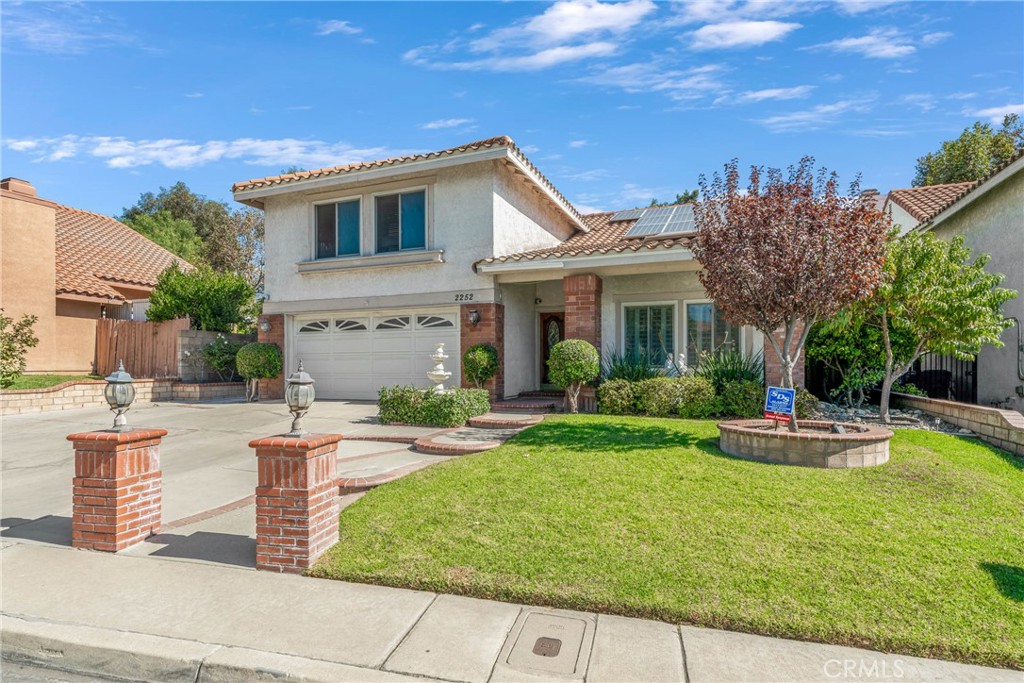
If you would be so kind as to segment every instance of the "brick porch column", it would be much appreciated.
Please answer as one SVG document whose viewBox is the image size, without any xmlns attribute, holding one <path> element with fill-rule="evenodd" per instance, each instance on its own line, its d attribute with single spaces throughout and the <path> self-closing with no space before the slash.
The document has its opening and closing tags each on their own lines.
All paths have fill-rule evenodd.
<svg viewBox="0 0 1024 683">
<path fill-rule="evenodd" d="M 275 343 L 282 352 L 283 357 L 288 358 L 285 354 L 285 327 L 284 316 L 280 314 L 261 315 L 258 323 L 269 322 L 271 329 L 266 333 L 257 327 L 257 341 L 262 342 Z M 258 379 L 258 390 L 260 399 L 271 400 L 283 399 L 285 386 L 283 371 L 280 376 L 270 379 Z"/>
<path fill-rule="evenodd" d="M 563 286 L 565 301 L 565 339 L 583 339 L 593 344 L 600 354 L 602 353 L 601 336 L 601 311 L 603 282 L 600 277 L 594 274 L 567 275 L 563 279 Z M 597 412 L 596 391 L 590 386 L 584 386 L 581 390 L 578 401 L 578 407 L 581 412 Z"/>
<path fill-rule="evenodd" d="M 460 367 L 462 367 L 461 356 L 472 346 L 479 343 L 489 343 L 496 349 L 498 356 L 498 371 L 494 378 L 485 383 L 484 387 L 488 390 L 492 401 L 504 399 L 504 305 L 496 302 L 486 304 L 463 304 L 460 308 Z M 474 327 L 469 320 L 469 312 L 476 309 L 480 316 L 480 322 Z M 474 387 L 473 383 L 466 378 L 464 367 L 460 383 L 464 387 Z"/>
<path fill-rule="evenodd" d="M 168 431 L 161 429 L 138 429 L 126 432 L 97 431 L 71 434 L 66 438 L 73 443 L 75 451 L 75 476 L 73 480 L 73 506 L 72 547 L 102 551 L 116 552 L 138 543 L 158 531 L 161 524 L 162 483 L 159 456 L 159 444 Z"/>
<path fill-rule="evenodd" d="M 302 437 L 273 436 L 251 441 L 248 446 L 255 449 L 258 460 L 258 484 L 256 492 L 257 569 L 283 572 L 301 572 L 314 564 L 323 552 L 337 542 L 339 530 L 339 491 L 336 479 L 336 445 L 343 437 L 337 434 L 310 434 Z"/>
<path fill-rule="evenodd" d="M 765 370 L 766 381 L 769 386 L 782 386 L 782 367 L 777 355 L 769 342 L 765 340 L 763 355 Z M 795 386 L 800 387 L 805 387 L 806 348 L 802 352 L 793 372 Z M 776 331 L 772 335 L 781 346 L 785 336 L 784 328 Z M 794 336 L 801 335 L 804 327 L 801 323 L 795 327 Z"/>
</svg>

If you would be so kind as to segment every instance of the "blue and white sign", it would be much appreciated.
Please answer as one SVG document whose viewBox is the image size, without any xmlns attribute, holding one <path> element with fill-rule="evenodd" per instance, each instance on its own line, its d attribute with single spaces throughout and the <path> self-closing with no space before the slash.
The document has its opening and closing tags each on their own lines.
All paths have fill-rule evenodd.
<svg viewBox="0 0 1024 683">
<path fill-rule="evenodd" d="M 795 390 L 778 387 L 768 387 L 764 406 L 765 418 L 772 419 L 784 422 L 788 422 L 793 416 L 795 404 Z"/>
</svg>

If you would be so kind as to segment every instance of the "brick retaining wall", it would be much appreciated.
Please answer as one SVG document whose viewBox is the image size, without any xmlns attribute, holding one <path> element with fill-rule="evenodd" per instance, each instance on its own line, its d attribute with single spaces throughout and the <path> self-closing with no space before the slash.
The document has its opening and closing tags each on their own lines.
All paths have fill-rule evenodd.
<svg viewBox="0 0 1024 683">
<path fill-rule="evenodd" d="M 917 409 L 957 426 L 971 430 L 981 439 L 1018 456 L 1024 457 L 1024 416 L 1019 412 L 951 401 L 914 396 L 893 392 L 892 397 L 894 405 L 902 408 Z"/>
<path fill-rule="evenodd" d="M 68 382 L 41 389 L 7 390 L 0 392 L 0 415 L 12 415 L 28 413 L 67 410 L 77 408 L 107 406 L 103 393 L 107 383 L 102 380 Z M 136 379 L 134 383 L 136 390 L 136 402 L 153 402 L 179 400 L 208 400 L 244 397 L 244 383 L 213 383 L 197 384 L 185 383 L 172 379 Z"/>
</svg>

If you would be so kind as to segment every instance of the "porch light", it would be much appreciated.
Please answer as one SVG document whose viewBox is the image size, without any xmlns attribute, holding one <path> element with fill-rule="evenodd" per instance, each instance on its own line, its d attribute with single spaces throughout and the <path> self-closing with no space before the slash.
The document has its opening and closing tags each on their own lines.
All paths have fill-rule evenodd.
<svg viewBox="0 0 1024 683">
<path fill-rule="evenodd" d="M 468 319 L 471 325 L 475 327 L 480 323 L 481 318 L 478 310 L 474 309 L 468 312 Z"/>
<path fill-rule="evenodd" d="M 123 360 L 119 362 L 119 368 L 106 378 L 107 384 L 104 390 L 104 396 L 112 411 L 116 411 L 113 427 L 111 431 L 120 432 L 125 432 L 130 430 L 127 424 L 125 414 L 129 409 L 136 396 L 136 390 L 133 384 L 133 379 L 129 373 L 125 371 Z"/>
<path fill-rule="evenodd" d="M 268 319 L 262 318 L 258 324 L 259 330 L 265 334 L 270 332 L 272 328 L 272 325 Z"/>
<path fill-rule="evenodd" d="M 302 436 L 308 433 L 302 428 L 302 418 L 308 411 L 315 399 L 314 380 L 309 374 L 304 371 L 302 362 L 300 358 L 297 370 L 286 379 L 287 385 L 285 396 L 285 400 L 293 419 L 291 430 L 286 436 L 295 437 Z"/>
</svg>

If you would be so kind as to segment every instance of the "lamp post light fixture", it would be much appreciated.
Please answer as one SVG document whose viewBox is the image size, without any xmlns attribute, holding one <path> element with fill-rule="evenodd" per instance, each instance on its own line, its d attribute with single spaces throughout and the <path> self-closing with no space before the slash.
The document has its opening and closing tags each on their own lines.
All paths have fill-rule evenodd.
<svg viewBox="0 0 1024 683">
<path fill-rule="evenodd" d="M 130 430 L 125 415 L 136 396 L 136 392 L 131 375 L 125 371 L 123 361 L 119 361 L 119 368 L 106 378 L 107 384 L 104 390 L 104 396 L 110 407 L 111 411 L 116 411 L 112 432 L 126 432 Z"/>
<path fill-rule="evenodd" d="M 297 437 L 309 434 L 302 428 L 302 418 L 308 411 L 315 399 L 314 380 L 309 374 L 304 371 L 302 362 L 300 358 L 297 370 L 286 379 L 287 387 L 285 393 L 285 400 L 290 412 L 294 417 L 291 430 L 286 436 Z"/>
</svg>

